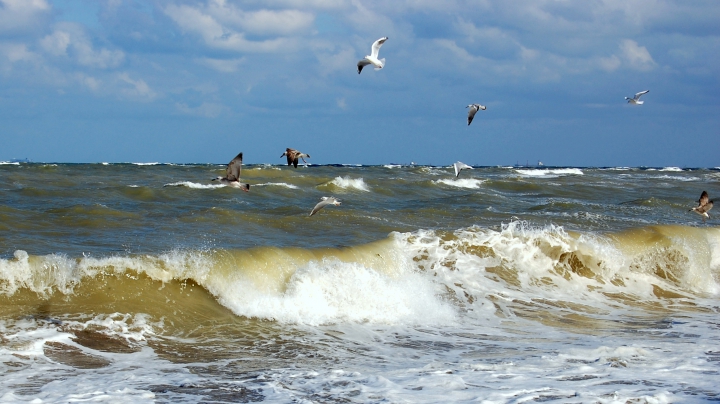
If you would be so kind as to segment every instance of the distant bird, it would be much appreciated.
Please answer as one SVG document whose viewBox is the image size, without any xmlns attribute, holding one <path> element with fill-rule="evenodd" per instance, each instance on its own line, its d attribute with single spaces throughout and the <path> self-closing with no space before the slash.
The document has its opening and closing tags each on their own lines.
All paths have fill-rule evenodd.
<svg viewBox="0 0 720 404">
<path fill-rule="evenodd" d="M 371 63 L 377 71 L 378 70 L 383 68 L 385 63 L 385 59 L 378 59 L 378 54 L 380 48 L 389 37 L 384 37 L 377 40 L 373 43 L 371 51 L 371 55 L 367 55 L 361 60 L 357 64 L 357 70 L 359 75 L 363 68 Z"/>
<path fill-rule="evenodd" d="M 698 206 L 689 210 L 695 212 L 703 216 L 703 223 L 707 219 L 709 219 L 708 211 L 712 209 L 713 205 L 713 201 L 709 199 L 708 193 L 705 191 L 703 191 L 699 200 L 698 201 Z"/>
<path fill-rule="evenodd" d="M 486 106 L 485 106 L 478 104 L 471 104 L 466 107 L 466 108 L 470 108 L 468 114 L 467 122 L 468 120 L 468 126 L 470 125 L 473 120 L 475 115 L 478 111 L 479 110 L 486 110 Z"/>
<path fill-rule="evenodd" d="M 307 164 L 304 157 L 310 158 L 310 155 L 303 153 L 291 148 L 287 148 L 285 152 L 280 157 L 287 156 L 287 166 L 293 165 L 296 169 L 298 164 L 298 159 L 302 159 L 305 164 Z"/>
<path fill-rule="evenodd" d="M 341 205 L 341 200 L 334 197 L 321 197 L 320 202 L 315 205 L 309 216 L 312 216 L 322 209 L 326 206 L 329 205 L 333 205 L 337 206 Z"/>
<path fill-rule="evenodd" d="M 248 192 L 251 185 L 239 182 L 242 165 L 243 153 L 241 152 L 227 165 L 226 176 L 224 177 L 219 176 L 211 180 L 214 181 L 218 180 L 222 183 L 235 188 L 239 188 L 247 192 Z"/>
<path fill-rule="evenodd" d="M 473 169 L 473 167 L 459 161 L 453 164 L 453 166 L 455 171 L 456 179 L 459 175 L 461 170 L 466 169 Z"/>
<path fill-rule="evenodd" d="M 630 104 L 642 105 L 644 102 L 639 100 L 641 96 L 649 92 L 649 90 L 644 90 L 646 91 L 637 92 L 633 98 L 625 97 L 626 101 L 627 99 Z"/>
</svg>

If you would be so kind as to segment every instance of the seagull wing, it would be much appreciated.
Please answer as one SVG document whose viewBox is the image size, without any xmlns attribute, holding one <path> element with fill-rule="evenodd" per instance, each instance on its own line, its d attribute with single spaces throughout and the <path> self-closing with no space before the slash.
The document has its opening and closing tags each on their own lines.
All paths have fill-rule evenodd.
<svg viewBox="0 0 720 404">
<path fill-rule="evenodd" d="M 709 203 L 709 196 L 707 192 L 705 191 L 703 191 L 699 200 L 698 201 L 698 208 L 702 208 L 704 206 Z"/>
<path fill-rule="evenodd" d="M 359 61 L 358 60 L 357 66 L 358 74 L 360 74 L 363 68 L 368 65 L 371 64 L 367 59 L 363 59 Z"/>
<path fill-rule="evenodd" d="M 371 51 L 371 55 L 373 58 L 377 58 L 379 53 L 380 48 L 388 38 L 389 37 L 384 37 L 377 40 L 373 43 Z"/>
<path fill-rule="evenodd" d="M 234 181 L 239 180 L 242 166 L 243 153 L 241 152 L 228 164 L 226 172 L 226 176 L 229 181 Z"/>
<path fill-rule="evenodd" d="M 639 100 L 640 97 L 645 94 L 649 92 L 649 90 L 644 90 L 646 91 L 642 91 L 635 94 L 634 98 L 635 100 Z"/>
<path fill-rule="evenodd" d="M 288 166 L 292 165 L 294 159 L 294 155 L 296 152 L 296 151 L 290 148 L 287 148 L 285 153 L 280 157 L 285 156 L 286 156 Z"/>
<path fill-rule="evenodd" d="M 478 110 L 478 108 L 473 104 L 467 106 L 471 109 L 469 109 L 468 116 L 467 121 L 468 119 L 468 124 L 469 126 L 474 118 L 474 117 Z"/>
<path fill-rule="evenodd" d="M 331 203 L 329 200 L 331 198 L 326 197 L 322 197 L 320 201 L 315 206 L 312 210 L 309 216 L 312 216 L 327 205 Z"/>
</svg>

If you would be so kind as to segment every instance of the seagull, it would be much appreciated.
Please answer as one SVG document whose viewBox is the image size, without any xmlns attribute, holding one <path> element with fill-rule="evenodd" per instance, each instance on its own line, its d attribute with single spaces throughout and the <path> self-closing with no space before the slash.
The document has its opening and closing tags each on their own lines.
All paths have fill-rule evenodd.
<svg viewBox="0 0 720 404">
<path fill-rule="evenodd" d="M 360 74 L 363 68 L 371 63 L 377 71 L 378 70 L 383 68 L 385 63 L 385 59 L 378 59 L 378 54 L 380 48 L 389 37 L 384 37 L 375 41 L 372 46 L 371 55 L 368 55 L 357 63 L 358 74 Z"/>
<path fill-rule="evenodd" d="M 468 114 L 468 119 L 467 117 L 468 122 L 468 126 L 469 126 L 474 118 L 475 114 L 480 110 L 486 110 L 486 106 L 485 106 L 478 104 L 471 104 L 466 107 L 466 108 L 470 108 Z"/>
<path fill-rule="evenodd" d="M 293 165 L 296 169 L 298 164 L 298 159 L 302 159 L 305 164 L 307 164 L 304 157 L 310 158 L 310 155 L 303 153 L 291 148 L 287 148 L 285 152 L 280 157 L 287 156 L 287 162 L 288 166 Z"/>
<path fill-rule="evenodd" d="M 709 218 L 708 211 L 712 209 L 713 205 L 713 201 L 709 199 L 708 193 L 705 191 L 703 191 L 699 200 L 698 201 L 698 206 L 689 210 L 694 211 L 702 216 L 703 216 L 703 222 Z"/>
<path fill-rule="evenodd" d="M 466 169 L 473 169 L 473 167 L 459 161 L 453 164 L 456 176 L 456 179 L 459 175 L 461 170 Z"/>
<path fill-rule="evenodd" d="M 214 181 L 218 180 L 222 183 L 235 188 L 239 188 L 247 192 L 249 191 L 250 185 L 239 181 L 242 167 L 242 162 L 243 154 L 241 151 L 227 166 L 226 173 L 226 177 L 219 176 L 211 180 Z"/>
<path fill-rule="evenodd" d="M 644 90 L 646 91 L 637 92 L 633 98 L 626 97 L 624 98 L 629 101 L 627 102 L 631 104 L 641 105 L 645 102 L 638 99 L 643 95 L 649 92 L 649 90 Z"/>
<path fill-rule="evenodd" d="M 341 205 L 341 200 L 334 197 L 321 197 L 320 202 L 315 205 L 309 216 L 312 216 L 327 205 L 333 205 L 337 206 Z"/>
</svg>

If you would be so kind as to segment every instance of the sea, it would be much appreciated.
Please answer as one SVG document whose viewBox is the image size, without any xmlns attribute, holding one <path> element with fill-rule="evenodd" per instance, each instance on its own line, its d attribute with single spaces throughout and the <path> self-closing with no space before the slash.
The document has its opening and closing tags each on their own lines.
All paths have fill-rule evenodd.
<svg viewBox="0 0 720 404">
<path fill-rule="evenodd" d="M 103 163 L 80 164 L 0 163 L 0 402 L 54 403 L 89 402 L 136 403 L 699 403 L 720 401 L 720 220 L 713 210 L 706 221 L 692 210 L 703 191 L 720 196 L 720 168 L 640 167 L 475 167 L 456 176 L 452 166 L 388 165 L 245 165 L 241 180 L 250 184 L 249 193 L 210 180 L 225 173 L 226 164 Z M 323 196 L 334 196 L 343 202 L 308 215 Z"/>
</svg>

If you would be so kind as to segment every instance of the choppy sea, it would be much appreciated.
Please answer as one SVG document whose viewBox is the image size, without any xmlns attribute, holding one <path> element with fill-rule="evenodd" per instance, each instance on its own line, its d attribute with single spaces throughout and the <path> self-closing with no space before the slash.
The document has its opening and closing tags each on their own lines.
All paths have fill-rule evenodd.
<svg viewBox="0 0 720 404">
<path fill-rule="evenodd" d="M 378 166 L 311 166 L 248 165 L 241 178 L 252 186 L 248 193 L 209 181 L 224 172 L 224 164 L 72 164 L 0 163 L 0 402 L 319 403 L 663 403 L 720 401 L 720 221 L 712 210 L 708 222 L 690 210 L 704 189 L 712 196 L 720 196 L 720 168 L 673 168 L 476 167 L 455 177 L 452 167 L 394 165 Z M 337 196 L 343 203 L 307 216 L 321 196 Z"/>
</svg>

